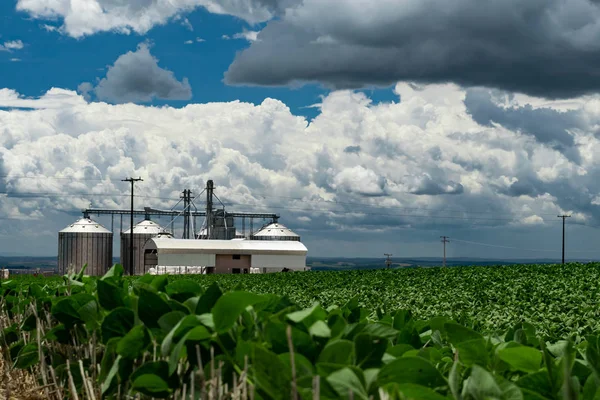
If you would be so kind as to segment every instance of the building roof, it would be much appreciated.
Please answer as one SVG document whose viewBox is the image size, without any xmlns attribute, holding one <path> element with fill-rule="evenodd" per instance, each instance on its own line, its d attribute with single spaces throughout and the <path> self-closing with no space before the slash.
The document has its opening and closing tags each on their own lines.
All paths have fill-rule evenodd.
<svg viewBox="0 0 600 400">
<path fill-rule="evenodd" d="M 164 232 L 162 228 L 156 223 L 150 220 L 144 220 L 135 225 L 133 231 L 134 235 L 139 234 L 157 235 L 160 233 Z M 124 230 L 123 234 L 130 234 L 130 229 L 129 229 L 125 231 Z"/>
<path fill-rule="evenodd" d="M 62 233 L 103 233 L 112 234 L 112 232 L 97 222 L 91 219 L 87 218 L 81 218 L 81 219 L 68 226 L 59 232 Z"/>
<path fill-rule="evenodd" d="M 252 236 L 257 237 L 298 237 L 300 236 L 285 226 L 279 223 L 273 223 L 264 227 L 259 231 Z"/>
<path fill-rule="evenodd" d="M 153 238 L 147 241 L 144 249 L 156 249 L 160 253 L 186 253 L 209 254 L 277 254 L 306 255 L 308 250 L 305 245 L 300 242 L 294 241 L 272 241 L 250 240 L 209 240 L 158 238 Z"/>
</svg>

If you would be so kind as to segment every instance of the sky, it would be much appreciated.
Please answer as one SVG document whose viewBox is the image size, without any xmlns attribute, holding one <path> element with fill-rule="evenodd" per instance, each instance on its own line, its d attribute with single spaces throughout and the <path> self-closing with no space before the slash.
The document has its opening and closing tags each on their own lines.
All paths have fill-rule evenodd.
<svg viewBox="0 0 600 400">
<path fill-rule="evenodd" d="M 345 0 L 5 0 L 0 7 L 0 255 L 56 256 L 58 231 L 77 219 L 85 207 L 128 209 L 129 186 L 120 180 L 132 176 L 145 179 L 136 185 L 136 205 L 167 209 L 175 206 L 184 188 L 200 194 L 208 179 L 215 181 L 216 193 L 230 211 L 278 212 L 282 223 L 300 234 L 312 257 L 385 257 L 433 257 L 442 255 L 441 235 L 451 237 L 446 249 L 449 257 L 510 258 L 560 258 L 562 221 L 557 215 L 567 215 L 567 258 L 599 259 L 600 193 L 600 2 L 595 0 L 383 0 L 372 2 Z M 110 217 L 94 217 L 109 228 Z"/>
</svg>

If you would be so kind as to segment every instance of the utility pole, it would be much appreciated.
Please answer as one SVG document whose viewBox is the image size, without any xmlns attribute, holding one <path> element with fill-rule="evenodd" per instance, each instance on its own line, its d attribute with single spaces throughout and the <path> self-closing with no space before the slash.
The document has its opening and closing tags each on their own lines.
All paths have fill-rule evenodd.
<svg viewBox="0 0 600 400">
<path fill-rule="evenodd" d="M 130 177 L 122 180 L 131 183 L 131 203 L 130 226 L 130 234 L 129 239 L 130 255 L 129 259 L 130 263 L 129 268 L 129 274 L 134 276 L 134 255 L 133 240 L 134 218 L 134 183 L 139 181 L 143 181 L 142 177 L 134 178 Z"/>
<path fill-rule="evenodd" d="M 182 237 L 185 239 L 190 239 L 190 235 L 191 205 L 191 193 L 192 193 L 190 189 L 185 189 L 182 196 L 183 200 L 184 208 L 184 222 L 183 233 Z"/>
<path fill-rule="evenodd" d="M 446 267 L 446 243 L 450 242 L 448 239 L 450 238 L 446 236 L 440 236 L 442 240 L 441 241 L 443 244 L 443 267 Z"/>
<path fill-rule="evenodd" d="M 212 180 L 208 180 L 206 190 L 207 194 L 206 207 L 206 220 L 207 224 L 206 229 L 207 238 L 208 240 L 212 239 L 213 231 L 212 227 L 213 221 L 212 209 L 213 205 L 213 197 L 214 185 Z"/>
<path fill-rule="evenodd" d="M 566 218 L 572 217 L 569 215 L 559 215 L 558 218 L 562 218 L 563 222 L 562 227 L 562 263 L 564 266 L 565 260 L 565 222 Z"/>
<path fill-rule="evenodd" d="M 392 263 L 392 260 L 391 262 L 390 257 L 394 254 L 390 254 L 386 253 L 383 255 L 387 256 L 387 258 L 385 262 L 387 270 L 388 269 L 389 269 Z"/>
</svg>

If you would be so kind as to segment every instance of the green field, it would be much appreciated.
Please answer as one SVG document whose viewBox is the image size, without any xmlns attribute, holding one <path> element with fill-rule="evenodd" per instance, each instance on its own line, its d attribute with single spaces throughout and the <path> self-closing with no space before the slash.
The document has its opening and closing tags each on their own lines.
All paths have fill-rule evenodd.
<svg viewBox="0 0 600 400">
<path fill-rule="evenodd" d="M 219 390 L 238 398 L 282 398 L 311 398 L 318 388 L 319 398 L 448 398 L 465 399 L 508 398 L 513 399 L 600 398 L 600 350 L 597 336 L 600 332 L 600 264 L 568 264 L 564 266 L 538 265 L 495 267 L 428 268 L 364 271 L 285 273 L 261 275 L 149 276 L 139 278 L 121 277 L 122 269 L 117 265 L 102 279 L 71 275 L 70 279 L 21 277 L 2 283 L 0 291 L 2 357 L 14 368 L 24 370 L 39 378 L 47 396 L 89 398 L 90 392 L 114 398 L 137 394 L 157 398 L 195 398 L 205 398 Z"/>
<path fill-rule="evenodd" d="M 227 290 L 237 287 L 250 292 L 287 296 L 294 302 L 303 307 L 309 307 L 316 301 L 325 307 L 344 304 L 350 299 L 356 297 L 361 305 L 374 313 L 377 308 L 385 310 L 410 309 L 416 317 L 425 319 L 437 316 L 448 316 L 461 323 L 485 333 L 502 332 L 517 322 L 530 322 L 541 332 L 554 338 L 565 338 L 572 335 L 584 335 L 600 331 L 600 264 L 566 264 L 565 266 L 531 265 L 496 267 L 427 268 L 409 269 L 303 273 L 299 274 L 247 275 L 219 275 L 183 278 L 193 279 L 204 288 L 215 282 Z M 169 279 L 181 279 L 179 275 Z"/>
</svg>

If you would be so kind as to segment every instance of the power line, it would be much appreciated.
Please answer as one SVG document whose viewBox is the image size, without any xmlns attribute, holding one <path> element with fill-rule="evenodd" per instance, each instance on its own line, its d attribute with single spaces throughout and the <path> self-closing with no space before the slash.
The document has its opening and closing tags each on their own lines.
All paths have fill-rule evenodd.
<svg viewBox="0 0 600 400">
<path fill-rule="evenodd" d="M 353 205 L 372 208 L 383 209 L 421 210 L 443 212 L 457 212 L 465 214 L 496 214 L 498 211 L 479 211 L 447 208 L 437 209 L 426 207 L 387 206 L 385 205 L 379 205 L 361 202 L 353 202 L 334 200 L 307 198 L 294 197 L 288 196 L 279 196 L 268 194 L 268 195 L 257 193 L 253 191 L 253 195 L 264 199 L 273 198 L 277 198 L 307 202 L 318 202 L 345 205 Z M 89 178 L 67 177 L 60 177 L 44 175 L 0 175 L 0 178 L 21 179 L 51 179 L 62 180 L 83 181 L 114 182 L 110 177 L 102 178 Z M 539 213 L 536 215 L 555 215 L 550 213 Z"/>
<path fill-rule="evenodd" d="M 129 195 L 121 193 L 68 193 L 46 192 L 26 192 L 4 191 L 0 191 L 0 195 L 8 195 L 12 197 L 19 198 L 46 198 L 69 197 L 129 197 Z M 175 200 L 175 198 L 171 197 L 154 196 L 144 195 L 135 195 L 136 198 L 147 198 L 156 199 L 171 200 Z"/>
<path fill-rule="evenodd" d="M 558 253 L 561 250 L 541 249 L 537 249 L 523 248 L 511 246 L 499 245 L 479 242 L 464 240 L 453 238 L 453 242 L 459 242 L 471 244 L 497 248 L 510 249 L 525 251 L 540 252 Z M 570 251 L 576 253 L 600 253 L 600 250 L 584 251 Z"/>
<path fill-rule="evenodd" d="M 357 202 L 348 202 L 335 200 L 317 199 L 310 199 L 293 197 L 270 195 L 259 195 L 254 197 L 260 197 L 264 199 L 273 198 L 279 198 L 291 200 L 295 200 L 305 202 L 319 202 L 346 205 L 355 205 L 363 207 L 368 207 L 382 209 L 380 208 L 391 209 L 416 210 L 422 210 L 442 212 L 457 212 L 467 214 L 497 214 L 497 211 L 476 211 L 460 209 L 444 208 L 438 209 L 427 207 L 417 207 L 395 206 L 388 206 Z M 537 213 L 537 215 L 555 215 L 552 213 Z M 252 195 L 257 195 L 254 191 Z"/>
<path fill-rule="evenodd" d="M 51 179 L 60 180 L 83 181 L 105 181 L 108 179 L 110 182 L 110 178 L 88 178 L 66 177 L 51 176 L 43 175 L 0 175 L 0 178 L 9 179 Z"/>
<path fill-rule="evenodd" d="M 460 220 L 489 221 L 517 222 L 521 222 L 523 219 L 509 218 L 492 218 L 474 217 L 452 216 L 427 215 L 411 214 L 378 213 L 368 212 L 360 210 L 337 210 L 314 208 L 304 208 L 285 206 L 277 206 L 254 204 L 246 204 L 234 202 L 229 202 L 229 204 L 239 206 L 249 206 L 257 208 L 271 208 L 311 212 L 338 213 L 343 212 L 348 213 L 350 212 L 362 214 L 368 216 L 391 216 L 400 217 L 423 218 L 441 219 Z M 550 223 L 558 221 L 543 221 Z"/>
</svg>

